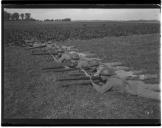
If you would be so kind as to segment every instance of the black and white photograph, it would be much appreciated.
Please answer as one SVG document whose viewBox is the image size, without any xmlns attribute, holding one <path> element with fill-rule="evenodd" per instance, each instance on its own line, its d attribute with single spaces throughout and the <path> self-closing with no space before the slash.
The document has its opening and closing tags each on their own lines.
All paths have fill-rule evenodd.
<svg viewBox="0 0 162 128">
<path fill-rule="evenodd" d="M 160 8 L 6 8 L 3 8 L 3 32 L 3 40 L 2 44 L 3 48 L 3 83 L 2 87 L 3 93 L 3 118 L 6 119 L 137 119 L 160 119 L 161 114 L 160 105 L 161 99 L 160 92 Z"/>
</svg>

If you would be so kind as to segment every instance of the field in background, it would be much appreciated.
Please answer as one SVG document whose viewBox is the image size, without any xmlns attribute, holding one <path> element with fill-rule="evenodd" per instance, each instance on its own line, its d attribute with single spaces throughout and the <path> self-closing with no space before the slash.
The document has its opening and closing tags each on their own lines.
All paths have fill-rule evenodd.
<svg viewBox="0 0 162 128">
<path fill-rule="evenodd" d="M 136 23 L 123 23 L 119 22 L 111 23 L 99 23 L 95 22 L 91 23 L 86 22 L 86 26 L 84 26 L 85 22 L 74 22 L 56 24 L 37 22 L 23 23 L 9 22 L 11 23 L 5 23 L 5 33 L 4 62 L 4 116 L 7 118 L 45 118 L 60 119 L 67 118 L 76 119 L 80 118 L 85 119 L 127 119 L 125 118 L 134 119 L 155 119 L 160 118 L 160 103 L 158 101 L 140 97 L 132 96 L 128 94 L 122 94 L 118 92 L 108 92 L 104 94 L 100 94 L 91 88 L 90 84 L 80 85 L 84 81 L 79 81 L 71 83 L 59 83 L 55 81 L 57 78 L 64 77 L 64 78 L 68 77 L 68 73 L 63 73 L 59 74 L 52 72 L 43 72 L 40 68 L 53 66 L 57 63 L 52 62 L 50 57 L 46 56 L 34 56 L 30 55 L 31 52 L 24 49 L 24 48 L 17 46 L 7 46 L 7 44 L 13 43 L 19 45 L 23 44 L 23 39 L 34 38 L 36 37 L 40 40 L 45 41 L 51 39 L 60 44 L 70 45 L 74 45 L 81 51 L 90 51 L 94 53 L 105 61 L 119 61 L 130 68 L 142 70 L 147 73 L 154 73 L 159 74 L 160 38 L 159 31 L 160 27 L 158 23 L 141 23 L 141 25 Z M 59 39 L 59 37 L 63 37 L 64 33 L 68 31 L 72 33 L 71 38 Z M 153 81 L 147 81 L 150 82 L 157 83 L 160 79 Z M 78 34 L 75 39 L 73 34 Z M 100 27 L 104 24 L 108 27 Z M 73 30 L 79 31 L 77 33 Z M 120 32 L 122 34 L 115 34 Z M 86 30 L 81 33 L 82 30 Z"/>
<path fill-rule="evenodd" d="M 4 31 L 5 31 L 4 35 L 6 40 L 5 39 L 5 44 L 13 43 L 14 42 L 18 44 L 22 44 L 24 40 L 24 39 L 28 39 L 35 38 L 42 41 L 42 42 L 50 40 L 58 41 L 62 41 L 70 39 L 80 39 L 80 40 L 84 39 L 88 40 L 89 39 L 93 39 L 114 36 L 125 36 L 137 34 L 143 34 L 160 33 L 160 23 L 158 22 L 132 22 L 117 22 L 113 21 L 99 22 L 63 22 L 59 23 L 55 22 L 34 22 L 10 21 L 8 22 L 4 22 Z"/>
</svg>

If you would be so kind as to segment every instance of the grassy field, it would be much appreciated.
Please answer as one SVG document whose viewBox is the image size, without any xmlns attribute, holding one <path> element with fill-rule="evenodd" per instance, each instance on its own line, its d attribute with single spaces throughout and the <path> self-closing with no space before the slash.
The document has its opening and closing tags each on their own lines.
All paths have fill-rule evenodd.
<svg viewBox="0 0 162 128">
<path fill-rule="evenodd" d="M 84 22 L 34 22 L 10 21 L 8 22 L 4 22 L 4 30 L 5 44 L 15 43 L 20 44 L 24 43 L 24 39 L 28 39 L 35 38 L 42 41 L 42 42 L 50 40 L 57 41 L 64 41 L 70 39 L 75 39 L 86 40 L 99 38 L 115 36 L 119 37 L 120 36 L 125 36 L 137 34 L 137 35 L 142 34 L 160 33 L 160 22 L 140 22 L 136 21 L 132 22 L 120 22 L 112 21 Z"/>
<path fill-rule="evenodd" d="M 97 93 L 89 84 L 80 84 L 84 81 L 71 82 L 67 83 L 62 83 L 56 82 L 56 79 L 61 77 L 64 78 L 68 77 L 68 73 L 63 73 L 45 72 L 40 69 L 44 67 L 55 66 L 57 63 L 52 62 L 50 56 L 34 56 L 30 55 L 31 52 L 21 47 L 16 46 L 4 47 L 4 50 L 4 94 L 4 114 L 5 118 L 32 118 L 55 119 L 125 119 L 160 119 L 160 102 L 158 101 L 149 99 L 111 91 L 104 94 Z M 135 35 L 116 37 L 108 37 L 97 39 L 85 40 L 77 39 L 62 41 L 58 43 L 69 45 L 74 45 L 82 51 L 90 51 L 96 53 L 99 57 L 104 59 L 104 61 L 119 61 L 133 69 L 143 70 L 148 73 L 159 73 L 159 60 L 160 34 L 147 34 L 143 35 Z M 150 82 L 159 82 L 157 80 Z"/>
<path fill-rule="evenodd" d="M 98 57 L 103 59 L 103 62 L 116 61 L 122 62 L 124 65 L 129 67 L 133 70 L 143 70 L 144 73 L 157 74 L 159 74 L 160 66 L 160 34 L 147 34 L 143 35 L 136 35 L 126 36 L 114 37 L 116 36 L 111 37 L 107 37 L 100 39 L 93 39 L 88 41 L 86 40 L 72 40 L 66 41 L 61 43 L 65 45 L 73 45 L 80 49 L 82 51 L 89 51 L 96 54 Z M 159 80 L 155 81 L 158 82 L 158 81 Z"/>
</svg>

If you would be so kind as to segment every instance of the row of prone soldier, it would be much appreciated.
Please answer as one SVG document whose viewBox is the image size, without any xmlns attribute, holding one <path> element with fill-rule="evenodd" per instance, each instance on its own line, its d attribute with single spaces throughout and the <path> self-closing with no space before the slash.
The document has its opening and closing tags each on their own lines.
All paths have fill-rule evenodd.
<svg viewBox="0 0 162 128">
<path fill-rule="evenodd" d="M 89 53 L 79 52 L 79 50 L 74 47 L 70 46 L 64 46 L 58 45 L 55 43 L 51 44 L 45 44 L 44 51 L 48 51 L 48 52 L 54 59 L 57 63 L 64 64 L 64 71 L 78 70 L 78 69 L 84 73 L 88 79 L 85 79 L 90 81 L 90 83 L 95 90 L 100 93 L 104 93 L 110 91 L 117 91 L 123 93 L 130 93 L 128 94 L 144 97 L 153 99 L 160 100 L 160 86 L 159 84 L 155 84 L 145 83 L 145 80 L 148 79 L 153 78 L 157 78 L 158 74 L 144 74 L 140 71 L 135 70 L 131 70 L 127 67 L 123 66 L 120 62 L 107 62 L 109 63 L 102 62 L 102 60 L 96 57 L 95 58 L 95 54 Z"/>
</svg>

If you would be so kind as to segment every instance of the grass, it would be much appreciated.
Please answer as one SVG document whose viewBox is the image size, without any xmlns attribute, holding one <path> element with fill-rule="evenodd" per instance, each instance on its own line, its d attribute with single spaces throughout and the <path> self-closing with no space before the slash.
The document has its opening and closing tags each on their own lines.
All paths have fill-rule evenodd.
<svg viewBox="0 0 162 128">
<path fill-rule="evenodd" d="M 158 34 L 147 34 L 143 35 L 134 35 L 130 36 L 112 37 L 106 37 L 102 39 L 93 39 L 88 41 L 86 40 L 73 40 L 62 42 L 62 44 L 69 45 L 73 45 L 80 49 L 82 51 L 89 51 L 96 54 L 99 58 L 102 58 L 104 62 L 114 61 L 118 61 L 123 63 L 124 65 L 129 67 L 133 70 L 143 70 L 144 73 L 155 74 L 159 74 L 160 66 L 160 35 Z M 157 79 L 153 82 L 159 82 L 159 79 Z"/>
<path fill-rule="evenodd" d="M 86 40 L 106 37 L 117 36 L 126 36 L 130 35 L 139 34 L 137 35 L 143 34 L 160 33 L 160 23 L 158 22 L 123 22 L 108 21 L 96 22 L 37 22 L 30 22 L 14 21 L 10 21 L 8 22 L 4 22 L 4 29 L 5 43 L 9 44 L 14 42 L 18 44 L 22 44 L 24 40 L 24 39 L 28 39 L 35 38 L 44 42 L 45 41 L 51 40 L 58 41 L 64 41 L 70 39 L 75 39 Z"/>
<path fill-rule="evenodd" d="M 50 56 L 34 56 L 30 55 L 31 52 L 20 47 L 5 47 L 4 50 L 4 97 L 4 118 L 21 118 L 65 119 L 160 119 L 160 102 L 153 100 L 145 98 L 133 96 L 128 94 L 122 94 L 118 92 L 108 92 L 104 94 L 97 93 L 89 84 L 83 86 L 79 83 L 84 81 L 73 82 L 73 85 L 70 86 L 62 86 L 65 85 L 70 85 L 72 82 L 66 83 L 60 83 L 55 80 L 58 78 L 64 78 L 68 77 L 68 73 L 63 73 L 45 72 L 40 69 L 44 67 L 48 67 L 56 65 L 56 63 L 52 62 Z M 86 51 L 88 50 L 96 53 L 99 57 L 104 59 L 104 61 L 120 61 L 126 65 L 132 68 L 143 69 L 147 72 L 154 73 L 159 73 L 159 35 L 155 34 L 148 35 L 137 35 L 118 37 L 106 37 L 102 39 L 82 40 L 71 40 L 59 43 L 70 45 L 74 45 L 82 51 Z"/>
</svg>

